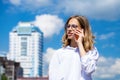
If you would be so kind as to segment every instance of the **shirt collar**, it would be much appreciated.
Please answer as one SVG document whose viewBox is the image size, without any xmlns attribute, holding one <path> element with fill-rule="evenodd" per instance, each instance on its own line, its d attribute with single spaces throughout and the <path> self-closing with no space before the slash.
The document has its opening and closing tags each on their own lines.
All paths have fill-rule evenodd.
<svg viewBox="0 0 120 80">
<path fill-rule="evenodd" d="M 78 50 L 78 47 L 72 47 L 68 45 L 66 48 L 67 49 L 74 50 Z"/>
</svg>

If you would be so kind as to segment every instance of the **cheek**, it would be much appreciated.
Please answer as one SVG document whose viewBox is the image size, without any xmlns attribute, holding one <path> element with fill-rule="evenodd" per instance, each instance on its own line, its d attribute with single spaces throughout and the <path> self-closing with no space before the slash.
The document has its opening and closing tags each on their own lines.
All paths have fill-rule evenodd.
<svg viewBox="0 0 120 80">
<path fill-rule="evenodd" d="M 66 34 L 68 34 L 68 32 L 70 31 L 66 30 Z"/>
</svg>

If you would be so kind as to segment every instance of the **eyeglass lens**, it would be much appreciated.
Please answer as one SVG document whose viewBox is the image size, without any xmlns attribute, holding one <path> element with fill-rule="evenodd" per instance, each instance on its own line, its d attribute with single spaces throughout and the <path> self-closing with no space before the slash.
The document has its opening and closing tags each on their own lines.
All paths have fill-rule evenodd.
<svg viewBox="0 0 120 80">
<path fill-rule="evenodd" d="M 77 28 L 78 26 L 74 24 L 71 25 L 69 24 L 65 27 L 69 28 L 72 27 L 73 28 Z"/>
</svg>

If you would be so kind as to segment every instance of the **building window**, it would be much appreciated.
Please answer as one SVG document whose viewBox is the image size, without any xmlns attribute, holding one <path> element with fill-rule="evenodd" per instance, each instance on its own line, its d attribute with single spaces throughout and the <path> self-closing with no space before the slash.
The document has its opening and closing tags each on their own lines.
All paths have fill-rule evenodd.
<svg viewBox="0 0 120 80">
<path fill-rule="evenodd" d="M 22 56 L 26 56 L 27 54 L 27 37 L 21 37 L 21 54 Z"/>
<path fill-rule="evenodd" d="M 22 42 L 23 41 L 27 41 L 27 37 L 21 37 Z"/>
</svg>

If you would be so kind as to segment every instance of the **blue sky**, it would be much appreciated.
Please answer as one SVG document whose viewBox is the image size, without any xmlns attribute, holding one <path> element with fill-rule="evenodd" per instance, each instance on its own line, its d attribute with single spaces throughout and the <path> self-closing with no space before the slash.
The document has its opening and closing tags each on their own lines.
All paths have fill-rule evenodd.
<svg viewBox="0 0 120 80">
<path fill-rule="evenodd" d="M 54 52 L 55 51 L 62 46 L 62 44 L 61 39 L 64 32 L 64 25 L 65 21 L 69 18 L 69 16 L 77 14 L 78 15 L 83 15 L 87 17 L 90 23 L 93 32 L 96 37 L 95 41 L 96 41 L 95 47 L 96 46 L 97 47 L 100 54 L 100 58 L 98 62 L 98 68 L 94 74 L 94 78 L 97 80 L 120 80 L 120 46 L 120 18 L 120 0 L 73 0 L 75 1 L 69 0 L 63 0 L 65 1 L 57 0 L 0 0 L 0 26 L 0 54 L 4 54 L 9 52 L 9 33 L 14 27 L 18 25 L 19 22 L 31 22 L 35 24 L 37 26 L 44 32 L 44 54 L 45 66 L 49 64 L 50 59 Z M 47 66 L 45 69 L 45 75 L 47 72 Z"/>
</svg>

